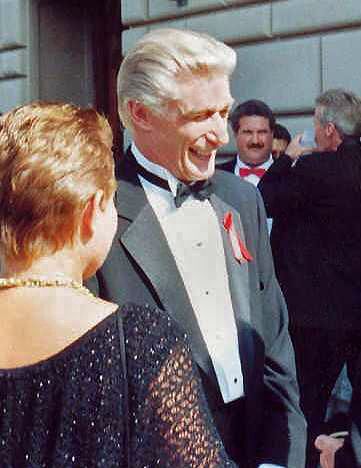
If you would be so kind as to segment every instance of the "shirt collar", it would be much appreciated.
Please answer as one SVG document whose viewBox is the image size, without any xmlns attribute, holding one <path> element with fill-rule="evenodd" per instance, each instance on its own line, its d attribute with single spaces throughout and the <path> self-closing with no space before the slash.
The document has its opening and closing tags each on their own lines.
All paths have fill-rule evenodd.
<svg viewBox="0 0 361 468">
<path fill-rule="evenodd" d="M 170 189 L 173 195 L 176 196 L 177 185 L 179 181 L 165 168 L 151 161 L 144 156 L 137 147 L 133 141 L 131 145 L 131 150 L 137 162 L 147 170 L 150 172 L 167 181 Z M 161 190 L 165 189 L 159 188 Z"/>
<path fill-rule="evenodd" d="M 260 165 L 256 166 L 257 168 L 261 168 L 267 170 L 272 165 L 273 161 L 271 154 L 270 154 L 268 159 Z M 237 169 L 244 168 L 249 168 L 250 166 L 243 162 L 240 158 L 239 154 L 237 154 L 237 158 L 236 165 Z"/>
</svg>

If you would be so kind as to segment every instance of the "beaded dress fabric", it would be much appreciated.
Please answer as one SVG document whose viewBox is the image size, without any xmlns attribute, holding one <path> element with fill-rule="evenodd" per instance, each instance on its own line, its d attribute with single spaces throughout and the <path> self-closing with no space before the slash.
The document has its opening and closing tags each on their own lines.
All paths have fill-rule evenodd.
<svg viewBox="0 0 361 468">
<path fill-rule="evenodd" d="M 0 464 L 1 468 L 124 467 L 125 463 L 122 366 L 121 365 L 117 313 L 123 314 L 126 340 L 129 392 L 131 468 L 172 467 L 236 467 L 228 459 L 212 423 L 184 335 L 177 331 L 168 315 L 161 311 L 148 307 L 129 304 L 108 317 L 73 343 L 55 355 L 39 363 L 10 370 L 0 370 Z"/>
</svg>

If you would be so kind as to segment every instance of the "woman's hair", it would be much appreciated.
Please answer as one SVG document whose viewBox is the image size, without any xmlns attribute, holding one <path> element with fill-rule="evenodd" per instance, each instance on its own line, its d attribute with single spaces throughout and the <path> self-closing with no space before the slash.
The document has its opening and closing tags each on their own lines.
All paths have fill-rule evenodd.
<svg viewBox="0 0 361 468">
<path fill-rule="evenodd" d="M 15 109 L 0 118 L 0 251 L 7 260 L 19 261 L 28 265 L 41 256 L 53 253 L 67 245 L 72 245 L 77 232 L 82 213 L 88 201 L 98 189 L 103 190 L 105 201 L 111 197 L 115 188 L 114 165 L 112 154 L 112 132 L 107 120 L 92 109 L 82 109 L 71 104 L 36 102 Z"/>
<path fill-rule="evenodd" d="M 132 100 L 141 102 L 159 114 L 164 110 L 164 106 L 169 102 L 178 98 L 177 78 L 181 76 L 211 76 L 215 74 L 221 74 L 227 76 L 231 76 L 236 64 L 236 54 L 233 49 L 221 42 L 207 35 L 188 30 L 171 29 L 167 28 L 152 31 L 144 36 L 127 55 L 121 64 L 118 75 L 118 110 L 124 126 L 131 129 L 131 120 L 128 109 L 128 102 Z"/>
</svg>

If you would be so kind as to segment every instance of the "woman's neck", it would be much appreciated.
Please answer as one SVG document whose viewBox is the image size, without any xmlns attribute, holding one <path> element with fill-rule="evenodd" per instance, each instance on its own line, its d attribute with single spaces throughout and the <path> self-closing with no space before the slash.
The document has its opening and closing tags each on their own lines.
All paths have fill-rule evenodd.
<svg viewBox="0 0 361 468">
<path fill-rule="evenodd" d="M 74 280 L 80 283 L 82 282 L 82 271 L 81 262 L 76 253 L 62 250 L 51 255 L 42 257 L 36 260 L 29 266 L 19 262 L 5 262 L 2 268 L 1 276 L 7 278 L 13 277 L 18 278 L 66 278 Z"/>
</svg>

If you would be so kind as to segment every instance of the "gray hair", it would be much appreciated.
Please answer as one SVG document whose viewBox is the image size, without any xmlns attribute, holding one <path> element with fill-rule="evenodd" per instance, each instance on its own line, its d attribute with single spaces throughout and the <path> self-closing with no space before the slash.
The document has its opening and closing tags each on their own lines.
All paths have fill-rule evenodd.
<svg viewBox="0 0 361 468">
<path fill-rule="evenodd" d="M 361 99 L 354 93 L 341 88 L 331 89 L 321 94 L 316 100 L 316 105 L 319 109 L 319 114 L 318 118 L 322 126 L 324 126 L 328 123 L 333 123 L 342 137 L 346 135 L 353 136 L 361 136 Z"/>
<path fill-rule="evenodd" d="M 119 69 L 117 85 L 118 99 L 118 111 L 123 124 L 126 128 L 132 128 L 131 120 L 128 110 L 128 103 L 132 100 L 138 101 L 151 108 L 154 112 L 161 113 L 167 103 L 178 98 L 176 80 L 181 75 L 190 75 L 207 76 L 215 74 L 221 74 L 227 76 L 231 76 L 236 64 L 236 54 L 233 49 L 221 42 L 207 35 L 188 30 L 166 28 L 152 31 L 146 34 L 129 52 L 123 61 Z"/>
</svg>

